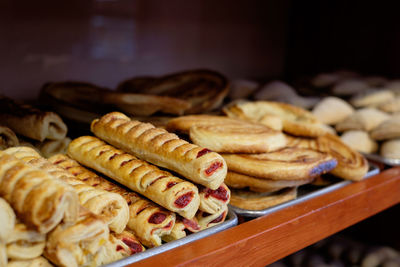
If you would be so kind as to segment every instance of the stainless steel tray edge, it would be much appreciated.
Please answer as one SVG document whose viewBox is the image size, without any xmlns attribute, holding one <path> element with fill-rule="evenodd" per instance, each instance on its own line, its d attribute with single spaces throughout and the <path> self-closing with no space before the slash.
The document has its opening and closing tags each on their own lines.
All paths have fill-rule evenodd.
<svg viewBox="0 0 400 267">
<path fill-rule="evenodd" d="M 363 153 L 363 154 L 367 159 L 375 161 L 381 163 L 391 166 L 400 166 L 400 159 L 398 159 L 386 158 L 380 155 L 376 154 L 367 154 Z"/>
</svg>

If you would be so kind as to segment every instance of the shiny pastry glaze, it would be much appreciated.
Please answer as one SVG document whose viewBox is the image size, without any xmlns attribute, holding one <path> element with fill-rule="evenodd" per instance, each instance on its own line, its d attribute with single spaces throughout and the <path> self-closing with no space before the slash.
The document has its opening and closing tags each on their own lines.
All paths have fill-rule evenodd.
<svg viewBox="0 0 400 267">
<path fill-rule="evenodd" d="M 223 163 L 219 161 L 217 162 L 215 162 L 210 165 L 210 167 L 209 167 L 204 171 L 207 176 L 211 176 L 215 171 L 223 166 Z"/>
<path fill-rule="evenodd" d="M 212 152 L 212 151 L 206 148 L 205 148 L 200 151 L 198 153 L 196 158 L 198 158 L 210 152 Z"/>
<path fill-rule="evenodd" d="M 179 208 L 183 208 L 189 204 L 193 198 L 194 193 L 193 192 L 189 192 L 185 194 L 179 197 L 179 198 L 175 200 L 174 205 Z"/>
<path fill-rule="evenodd" d="M 155 224 L 159 224 L 161 223 L 166 219 L 167 215 L 163 213 L 159 212 L 157 212 L 150 216 L 150 218 L 148 220 L 149 223 Z"/>
<path fill-rule="evenodd" d="M 229 199 L 229 195 L 227 190 L 222 186 L 221 185 L 218 189 L 214 190 L 210 189 L 211 188 L 207 188 L 203 187 L 205 188 L 201 191 L 204 191 L 205 193 L 205 198 L 209 198 L 211 196 L 214 198 L 218 199 L 222 201 L 226 201 Z"/>
</svg>

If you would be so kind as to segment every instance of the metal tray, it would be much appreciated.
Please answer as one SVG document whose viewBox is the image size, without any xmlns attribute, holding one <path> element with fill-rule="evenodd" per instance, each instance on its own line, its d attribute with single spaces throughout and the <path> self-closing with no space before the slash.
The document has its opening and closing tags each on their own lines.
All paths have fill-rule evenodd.
<svg viewBox="0 0 400 267">
<path fill-rule="evenodd" d="M 248 210 L 239 208 L 234 206 L 229 207 L 237 214 L 246 217 L 258 217 L 266 215 L 296 204 L 323 194 L 333 191 L 346 185 L 351 183 L 353 181 L 345 180 L 341 180 L 337 182 L 322 188 L 320 187 L 310 185 L 306 185 L 299 187 L 298 192 L 298 197 L 295 199 L 272 207 L 262 210 Z M 365 175 L 364 179 L 368 178 L 377 174 L 381 171 L 375 164 L 369 163 L 369 172 Z"/>
<path fill-rule="evenodd" d="M 161 246 L 148 249 L 145 251 L 131 256 L 109 264 L 108 264 L 103 267 L 117 267 L 124 266 L 129 264 L 134 263 L 139 261 L 164 252 L 183 245 L 200 239 L 232 227 L 238 225 L 238 218 L 231 208 L 229 208 L 227 216 L 224 222 L 220 224 L 198 232 L 191 234 L 184 238 L 166 243 L 161 245 Z"/>
<path fill-rule="evenodd" d="M 386 158 L 380 155 L 376 154 L 362 154 L 368 159 L 377 162 L 385 164 L 391 166 L 400 166 L 400 159 L 396 159 Z"/>
</svg>

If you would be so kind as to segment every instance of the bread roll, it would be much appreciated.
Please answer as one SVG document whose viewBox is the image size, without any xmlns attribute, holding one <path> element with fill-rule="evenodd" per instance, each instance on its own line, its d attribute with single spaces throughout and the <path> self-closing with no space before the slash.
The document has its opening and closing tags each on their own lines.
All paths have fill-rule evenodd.
<svg viewBox="0 0 400 267">
<path fill-rule="evenodd" d="M 388 140 L 382 143 L 381 147 L 380 148 L 380 153 L 383 157 L 391 159 L 400 159 L 400 139 L 397 138 L 397 139 Z"/>
<path fill-rule="evenodd" d="M 349 116 L 354 112 L 354 108 L 350 104 L 343 100 L 339 98 L 335 97 L 326 97 L 315 106 L 312 111 L 313 115 L 321 122 L 326 124 L 333 125 L 342 121 Z"/>
<path fill-rule="evenodd" d="M 385 140 L 399 138 L 400 136 L 400 117 L 393 117 L 380 123 L 374 130 L 372 130 L 370 134 L 373 139 L 376 140 L 380 141 Z"/>
<path fill-rule="evenodd" d="M 357 131 L 353 130 L 355 131 L 348 131 L 342 134 L 340 138 L 342 141 L 353 149 L 360 152 L 369 154 L 372 153 L 376 152 L 378 148 L 378 144 L 372 139 L 371 138 L 367 132 L 363 131 Z"/>
<path fill-rule="evenodd" d="M 361 130 L 369 132 L 374 129 L 380 124 L 384 121 L 389 119 L 390 115 L 374 108 L 364 108 L 356 111 L 342 122 L 338 123 L 335 127 L 338 132 L 342 132 L 352 130 Z"/>
</svg>

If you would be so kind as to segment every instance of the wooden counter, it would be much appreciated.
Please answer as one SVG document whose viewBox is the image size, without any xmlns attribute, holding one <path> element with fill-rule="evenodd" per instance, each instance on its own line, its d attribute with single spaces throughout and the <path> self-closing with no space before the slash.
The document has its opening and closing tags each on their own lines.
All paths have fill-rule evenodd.
<svg viewBox="0 0 400 267">
<path fill-rule="evenodd" d="M 316 242 L 400 202 L 400 166 L 385 171 L 375 176 L 360 182 L 350 184 L 342 188 L 276 212 L 272 214 L 249 221 L 211 236 L 130 265 L 131 266 L 158 266 L 162 267 L 182 265 L 199 266 L 264 266 Z"/>
</svg>

